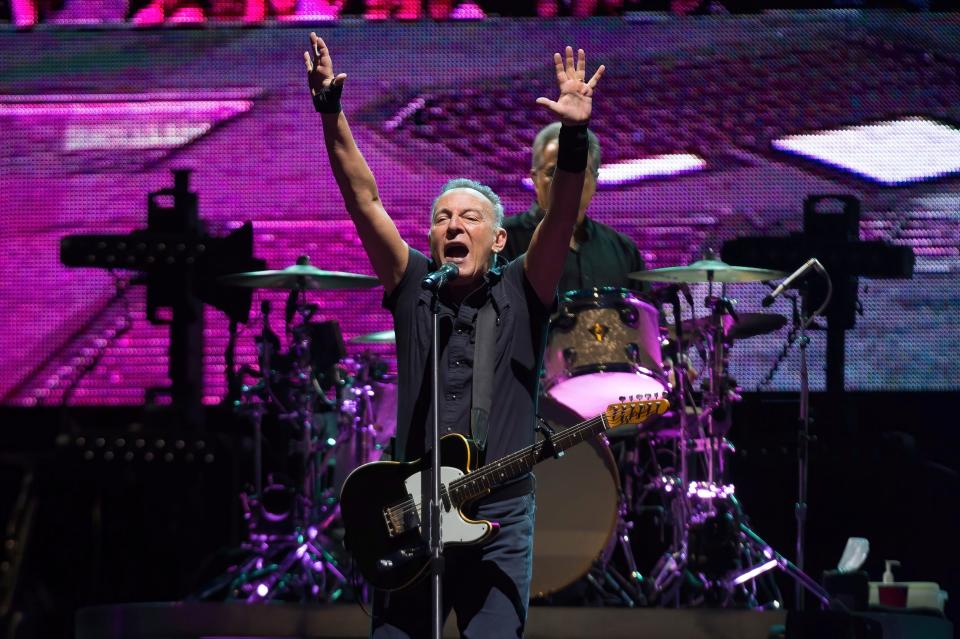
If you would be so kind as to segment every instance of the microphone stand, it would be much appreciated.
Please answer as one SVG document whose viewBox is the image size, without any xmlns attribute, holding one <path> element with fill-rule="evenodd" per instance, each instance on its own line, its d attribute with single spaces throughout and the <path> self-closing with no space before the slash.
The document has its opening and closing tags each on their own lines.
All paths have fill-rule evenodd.
<svg viewBox="0 0 960 639">
<path fill-rule="evenodd" d="M 800 352 L 800 397 L 797 452 L 798 474 L 798 495 L 795 507 L 795 515 L 797 527 L 796 544 L 796 565 L 800 571 L 804 571 L 805 526 L 807 511 L 807 498 L 810 428 L 809 411 L 809 385 L 807 359 L 807 348 L 809 341 L 807 334 L 807 319 L 804 309 L 807 287 L 803 284 L 799 290 L 799 299 L 793 302 L 799 306 L 799 336 L 798 341 Z M 802 611 L 805 607 L 805 594 L 803 588 L 796 588 L 795 610 Z"/>
<path fill-rule="evenodd" d="M 441 523 L 440 478 L 439 395 L 439 368 L 440 364 L 439 341 L 439 297 L 441 286 L 437 286 L 432 290 L 431 305 L 433 332 L 432 343 L 432 396 L 433 416 L 429 441 L 432 450 L 431 459 L 429 512 L 428 517 L 429 529 L 428 542 L 430 553 L 431 585 L 431 639 L 441 639 L 443 623 L 442 614 L 442 576 L 444 564 L 442 554 Z"/>
<path fill-rule="evenodd" d="M 805 543 L 805 525 L 808 508 L 807 498 L 808 486 L 810 429 L 809 404 L 809 383 L 807 357 L 807 347 L 810 341 L 806 331 L 813 320 L 824 312 L 832 298 L 833 287 L 831 278 L 826 270 L 820 269 L 821 275 L 825 278 L 827 286 L 826 296 L 820 307 L 809 316 L 805 314 L 807 287 L 805 283 L 798 285 L 798 298 L 793 298 L 795 323 L 799 329 L 798 341 L 800 350 L 800 397 L 797 450 L 798 474 L 798 494 L 795 506 L 795 515 L 797 526 L 795 568 L 804 575 Z M 805 605 L 804 590 L 797 588 L 795 600 L 795 609 L 803 612 Z"/>
</svg>

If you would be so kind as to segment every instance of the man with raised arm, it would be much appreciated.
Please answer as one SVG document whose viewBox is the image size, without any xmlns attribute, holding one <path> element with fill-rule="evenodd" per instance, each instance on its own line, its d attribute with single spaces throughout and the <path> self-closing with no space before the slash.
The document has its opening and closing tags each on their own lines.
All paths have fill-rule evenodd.
<svg viewBox="0 0 960 639">
<path fill-rule="evenodd" d="M 457 265 L 460 274 L 440 290 L 440 434 L 457 433 L 470 437 L 475 330 L 481 309 L 490 306 L 497 315 L 493 339 L 481 349 L 493 349 L 492 401 L 482 444 L 484 460 L 493 461 L 534 443 L 539 376 L 549 316 L 556 303 L 556 290 L 577 217 L 587 161 L 587 126 L 591 113 L 593 91 L 605 69 L 601 65 L 589 80 L 585 80 L 585 52 L 567 47 L 564 56 L 553 54 L 559 95 L 555 101 L 541 97 L 536 100 L 563 123 L 549 205 L 523 257 L 497 266 L 497 254 L 504 249 L 503 208 L 497 195 L 488 187 L 468 179 L 450 180 L 433 202 L 429 235 L 430 258 L 408 246 L 385 210 L 373 176 L 355 142 L 339 102 L 347 74 L 335 73 L 331 56 L 325 42 L 311 32 L 311 50 L 304 55 L 313 102 L 321 116 L 324 140 L 335 179 L 375 272 L 385 288 L 384 306 L 394 314 L 398 363 L 398 411 L 395 459 L 405 462 L 426 455 L 426 426 L 432 422 L 431 391 L 432 293 L 421 288 L 423 278 L 449 261 Z M 467 516 L 500 522 L 499 533 L 482 546 L 452 547 L 445 551 L 444 616 L 455 609 L 461 636 L 486 639 L 521 636 L 526 618 L 532 562 L 534 503 L 533 475 L 525 475 L 475 502 Z M 422 580 L 404 590 L 375 593 L 371 637 L 427 637 L 430 631 L 430 581 Z"/>
<path fill-rule="evenodd" d="M 558 286 L 560 294 L 599 287 L 638 288 L 638 284 L 628 278 L 628 273 L 644 270 L 644 263 L 636 244 L 624 234 L 588 216 L 587 211 L 596 192 L 601 162 L 601 147 L 599 139 L 592 131 L 588 131 L 589 148 L 587 169 L 579 207 L 579 214 Z M 532 160 L 530 174 L 536 198 L 527 212 L 509 216 L 503 222 L 508 238 L 501 256 L 510 260 L 527 251 L 536 227 L 544 216 L 544 211 L 548 204 L 551 185 L 557 161 L 558 139 L 562 124 L 555 122 L 544 127 L 535 136 L 532 146 Z"/>
</svg>

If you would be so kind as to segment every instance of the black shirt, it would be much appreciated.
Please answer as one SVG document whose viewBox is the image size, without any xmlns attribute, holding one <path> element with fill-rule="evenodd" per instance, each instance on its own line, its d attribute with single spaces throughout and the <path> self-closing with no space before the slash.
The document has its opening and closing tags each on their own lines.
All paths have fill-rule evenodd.
<svg viewBox="0 0 960 639">
<path fill-rule="evenodd" d="M 626 277 L 628 273 L 644 269 L 644 263 L 635 244 L 625 235 L 604 224 L 594 221 L 586 217 L 583 226 L 584 238 L 577 249 L 567 252 L 564 270 L 558 288 L 561 294 L 567 291 L 609 286 L 627 288 L 639 288 Z M 527 212 L 505 218 L 503 226 L 507 231 L 507 243 L 501 255 L 510 260 L 527 251 L 535 229 L 544 213 L 536 202 Z"/>
<path fill-rule="evenodd" d="M 533 443 L 540 368 L 545 348 L 548 318 L 554 309 L 543 304 L 526 278 L 522 260 L 516 260 L 490 271 L 480 287 L 457 306 L 441 298 L 440 317 L 441 368 L 440 373 L 441 396 L 440 435 L 455 432 L 469 436 L 475 323 L 480 309 L 490 297 L 497 314 L 494 378 L 485 460 L 493 461 Z M 423 253 L 410 248 L 407 268 L 397 287 L 384 298 L 384 307 L 394 315 L 398 364 L 398 407 L 395 458 L 399 461 L 409 461 L 424 456 L 427 427 L 431 422 L 431 354 L 432 334 L 431 293 L 422 289 L 421 281 L 435 266 Z"/>
</svg>

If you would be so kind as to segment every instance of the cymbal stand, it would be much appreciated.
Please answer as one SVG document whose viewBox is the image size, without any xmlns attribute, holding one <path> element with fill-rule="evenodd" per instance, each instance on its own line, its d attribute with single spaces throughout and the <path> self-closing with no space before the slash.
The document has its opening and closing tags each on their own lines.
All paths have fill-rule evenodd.
<svg viewBox="0 0 960 639">
<path fill-rule="evenodd" d="M 299 489 L 296 493 L 292 516 L 294 529 L 291 534 L 276 536 L 251 536 L 268 556 L 270 570 L 259 577 L 245 600 L 249 602 L 261 602 L 288 595 L 290 591 L 299 594 L 300 600 L 310 599 L 331 601 L 339 598 L 347 581 L 333 552 L 336 545 L 326 532 L 338 515 L 337 507 L 317 503 L 320 479 L 319 454 L 323 443 L 317 438 L 314 422 L 314 411 L 320 392 L 311 364 L 310 335 L 306 325 L 317 308 L 306 301 L 305 285 L 291 292 L 291 298 L 296 295 L 293 308 L 300 321 L 296 326 L 290 326 L 288 301 L 287 323 L 292 335 L 291 352 L 292 367 L 290 372 L 296 407 L 293 412 L 281 416 L 297 425 L 301 436 L 300 447 L 304 472 Z"/>
<path fill-rule="evenodd" d="M 800 463 L 800 493 L 796 507 L 798 526 L 798 564 L 789 561 L 767 543 L 746 524 L 744 515 L 735 497 L 733 485 L 718 485 L 709 473 L 707 486 L 697 486 L 698 497 L 705 497 L 720 504 L 725 516 L 734 524 L 740 548 L 744 550 L 747 566 L 729 571 L 725 577 L 711 580 L 710 586 L 726 591 L 729 601 L 733 598 L 735 590 L 775 568 L 784 572 L 797 583 L 797 610 L 803 610 L 803 588 L 809 591 L 826 607 L 837 605 L 824 588 L 803 571 L 802 562 L 803 523 L 806 509 L 806 460 L 809 431 L 807 403 L 808 392 L 806 358 L 807 339 L 805 331 L 810 320 L 801 315 L 800 339 L 801 357 L 801 423 L 799 459 Z M 731 393 L 722 387 L 726 379 L 723 357 L 723 327 L 721 322 L 714 320 L 710 337 L 711 366 L 709 391 L 705 401 L 708 433 L 715 434 L 714 415 L 718 409 L 725 412 L 724 405 Z M 737 320 L 732 301 L 722 296 L 706 302 L 714 308 L 713 317 L 721 319 L 727 311 Z M 708 469 L 717 461 L 719 473 L 715 479 L 723 479 L 723 455 L 708 454 Z M 772 605 L 779 608 L 780 602 L 775 600 Z M 707 441 L 716 440 L 709 436 Z"/>
<path fill-rule="evenodd" d="M 629 510 L 628 501 L 621 495 L 618 511 L 617 528 L 617 543 L 622 553 L 628 572 L 625 576 L 615 569 L 608 560 L 605 572 L 608 576 L 608 580 L 612 578 L 616 585 L 616 589 L 621 592 L 627 606 L 632 607 L 646 604 L 646 599 L 643 594 L 642 589 L 644 579 L 636 564 L 636 559 L 632 550 L 630 531 L 634 524 L 626 519 Z"/>
<path fill-rule="evenodd" d="M 319 480 L 318 456 L 322 443 L 317 441 L 314 425 L 314 405 L 318 401 L 319 391 L 310 360 L 310 332 L 302 329 L 316 308 L 306 302 L 303 288 L 296 291 L 297 297 L 293 308 L 301 322 L 290 331 L 293 337 L 290 349 L 289 394 L 294 404 L 291 411 L 275 393 L 272 354 L 279 349 L 279 341 L 268 326 L 269 304 L 263 307 L 263 329 L 258 341 L 260 382 L 252 386 L 243 385 L 238 411 L 249 416 L 254 427 L 254 489 L 252 494 L 242 493 L 241 498 L 249 528 L 248 539 L 240 548 L 248 555 L 244 562 L 234 565 L 199 594 L 199 599 L 211 599 L 224 592 L 228 600 L 242 599 L 252 604 L 277 599 L 307 601 L 334 601 L 342 595 L 347 578 L 340 569 L 337 554 L 338 544 L 326 533 L 340 513 L 338 508 L 316 503 Z M 294 423 L 300 437 L 298 454 L 302 455 L 303 475 L 300 482 L 291 488 L 293 499 L 289 513 L 267 513 L 264 503 L 261 420 L 268 406 L 279 412 L 276 419 Z"/>
<path fill-rule="evenodd" d="M 675 604 L 679 604 L 679 587 L 687 564 L 689 545 L 689 521 L 691 517 L 690 504 L 683 494 L 682 488 L 690 484 L 689 447 L 699 429 L 699 419 L 689 420 L 686 412 L 687 378 L 682 364 L 687 356 L 684 341 L 679 293 L 675 290 L 672 302 L 677 347 L 675 383 L 675 395 L 679 400 L 678 411 L 680 436 L 678 441 L 680 474 L 678 481 L 664 478 L 661 489 L 673 495 L 670 506 L 673 522 L 673 539 L 670 551 L 666 552 L 653 567 L 648 584 L 649 599 L 660 599 L 661 603 L 673 595 Z M 690 308 L 695 321 L 695 308 Z M 712 276 L 709 288 L 712 295 Z"/>
<path fill-rule="evenodd" d="M 727 502 L 735 504 L 734 485 L 723 483 L 726 470 L 725 455 L 734 448 L 724 436 L 720 424 L 726 420 L 730 400 L 736 397 L 731 391 L 726 366 L 727 341 L 724 319 L 729 316 L 736 320 L 734 301 L 727 298 L 721 288 L 719 296 L 714 295 L 713 272 L 708 275 L 708 294 L 704 304 L 710 311 L 710 321 L 705 332 L 707 347 L 705 358 L 707 377 L 703 384 L 699 415 L 691 420 L 685 419 L 685 409 L 681 401 L 680 468 L 679 482 L 665 482 L 663 488 L 674 496 L 671 505 L 674 524 L 673 550 L 661 557 L 651 574 L 650 588 L 661 603 L 680 604 L 680 589 L 685 575 L 701 585 L 706 596 L 723 605 L 734 599 L 732 589 L 717 579 L 719 572 L 726 572 L 726 558 L 712 558 L 703 550 L 715 548 L 717 540 L 729 535 L 721 521 L 734 509 Z M 675 377 L 683 392 L 682 372 Z M 678 337 L 679 346 L 683 347 L 682 338 Z"/>
</svg>

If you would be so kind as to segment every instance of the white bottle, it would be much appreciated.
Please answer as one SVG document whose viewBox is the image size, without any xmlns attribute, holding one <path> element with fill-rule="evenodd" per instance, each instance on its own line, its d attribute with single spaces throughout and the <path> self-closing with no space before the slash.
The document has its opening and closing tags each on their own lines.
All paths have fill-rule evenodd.
<svg viewBox="0 0 960 639">
<path fill-rule="evenodd" d="M 898 567 L 900 566 L 900 562 L 896 560 L 885 560 L 885 571 L 882 576 L 882 584 L 891 584 L 895 583 L 894 576 L 892 572 L 892 567 L 896 566 Z"/>
</svg>

